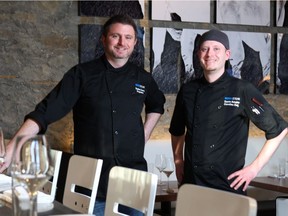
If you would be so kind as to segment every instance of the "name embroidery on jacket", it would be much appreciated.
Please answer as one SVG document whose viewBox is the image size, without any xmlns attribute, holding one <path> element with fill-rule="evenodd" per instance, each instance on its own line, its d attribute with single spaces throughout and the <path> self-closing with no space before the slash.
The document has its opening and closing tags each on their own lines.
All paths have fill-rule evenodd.
<svg viewBox="0 0 288 216">
<path fill-rule="evenodd" d="M 226 97 L 228 96 L 224 97 L 224 106 L 228 106 L 237 107 L 239 108 L 240 104 L 240 97 Z"/>
</svg>

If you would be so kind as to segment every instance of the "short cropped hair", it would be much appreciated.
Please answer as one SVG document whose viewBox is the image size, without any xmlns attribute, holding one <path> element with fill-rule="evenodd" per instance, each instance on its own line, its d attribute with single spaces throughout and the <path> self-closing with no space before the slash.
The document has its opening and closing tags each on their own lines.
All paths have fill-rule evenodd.
<svg viewBox="0 0 288 216">
<path fill-rule="evenodd" d="M 102 34 L 103 35 L 106 37 L 108 33 L 110 26 L 114 24 L 119 23 L 126 25 L 129 25 L 133 27 L 135 34 L 135 38 L 137 35 L 137 27 L 134 21 L 130 16 L 122 14 L 118 14 L 118 15 L 113 16 L 108 20 L 106 22 L 103 27 Z"/>
</svg>

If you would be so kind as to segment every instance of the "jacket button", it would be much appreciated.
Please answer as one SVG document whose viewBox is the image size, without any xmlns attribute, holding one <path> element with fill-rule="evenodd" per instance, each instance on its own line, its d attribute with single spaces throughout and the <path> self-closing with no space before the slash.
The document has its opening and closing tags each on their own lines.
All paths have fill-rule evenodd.
<svg viewBox="0 0 288 216">
<path fill-rule="evenodd" d="M 114 132 L 116 136 L 117 134 L 118 136 L 118 131 L 117 130 Z"/>
</svg>

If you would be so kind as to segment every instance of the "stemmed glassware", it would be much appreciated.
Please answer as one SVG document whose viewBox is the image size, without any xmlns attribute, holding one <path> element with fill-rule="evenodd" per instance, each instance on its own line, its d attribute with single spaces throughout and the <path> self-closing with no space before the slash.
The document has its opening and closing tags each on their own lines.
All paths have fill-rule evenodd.
<svg viewBox="0 0 288 216">
<path fill-rule="evenodd" d="M 166 167 L 163 171 L 167 177 L 167 187 L 166 192 L 169 193 L 173 193 L 174 191 L 174 190 L 170 188 L 169 183 L 169 179 L 170 175 L 174 172 L 175 169 L 174 162 L 173 158 L 169 157 L 167 157 L 166 160 Z"/>
<path fill-rule="evenodd" d="M 159 171 L 160 174 L 159 179 L 159 183 L 157 184 L 162 185 L 164 184 L 161 179 L 161 174 L 166 167 L 166 162 L 165 155 L 163 154 L 157 154 L 155 160 L 155 166 Z"/>
<path fill-rule="evenodd" d="M 1 126 L 0 128 L 0 164 L 1 164 L 5 161 L 6 149 L 5 145 L 3 132 Z"/>
<path fill-rule="evenodd" d="M 24 210 L 29 212 L 29 216 L 37 216 L 37 191 L 49 180 L 52 175 L 54 167 L 53 166 L 49 144 L 48 144 L 44 135 L 38 135 L 34 136 L 19 136 L 16 141 L 13 154 L 11 171 L 13 192 L 13 207 L 14 215 L 18 215 L 19 207 L 24 206 L 20 198 L 16 196 L 20 193 L 28 194 L 29 200 L 29 206 L 27 203 Z M 23 195 L 21 194 L 21 195 L 23 199 Z"/>
</svg>

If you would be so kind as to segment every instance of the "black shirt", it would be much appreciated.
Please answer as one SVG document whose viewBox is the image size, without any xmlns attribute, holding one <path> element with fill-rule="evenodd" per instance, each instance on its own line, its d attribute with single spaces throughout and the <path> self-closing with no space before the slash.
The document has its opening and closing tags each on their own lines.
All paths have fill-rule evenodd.
<svg viewBox="0 0 288 216">
<path fill-rule="evenodd" d="M 74 134 L 74 153 L 77 154 L 96 158 L 103 159 L 103 163 L 102 172 L 97 197 L 105 198 L 110 168 L 117 165 L 143 170 L 147 170 L 147 165 L 144 156 L 144 130 L 141 113 L 145 104 L 145 113 L 164 113 L 164 108 L 165 98 L 152 77 L 150 73 L 128 62 L 123 67 L 115 69 L 108 62 L 104 56 L 102 58 L 86 63 L 80 64 L 75 66 L 67 72 L 57 86 L 37 105 L 35 110 L 25 117 L 35 120 L 40 125 L 41 133 L 45 132 L 49 124 L 61 118 L 73 108 Z"/>
<path fill-rule="evenodd" d="M 184 183 L 192 183 L 239 193 L 243 193 L 241 188 L 236 191 L 229 187 L 233 180 L 228 181 L 227 178 L 230 174 L 244 167 L 248 136 L 249 124 L 249 119 L 259 128 L 264 131 L 267 139 L 273 138 L 280 134 L 287 126 L 287 124 L 265 99 L 259 91 L 249 82 L 231 77 L 226 71 L 215 83 L 209 83 L 203 78 L 195 80 L 183 85 L 178 93 L 175 108 L 169 130 L 172 135 L 179 136 L 183 135 L 186 129 L 185 146 Z"/>
</svg>

